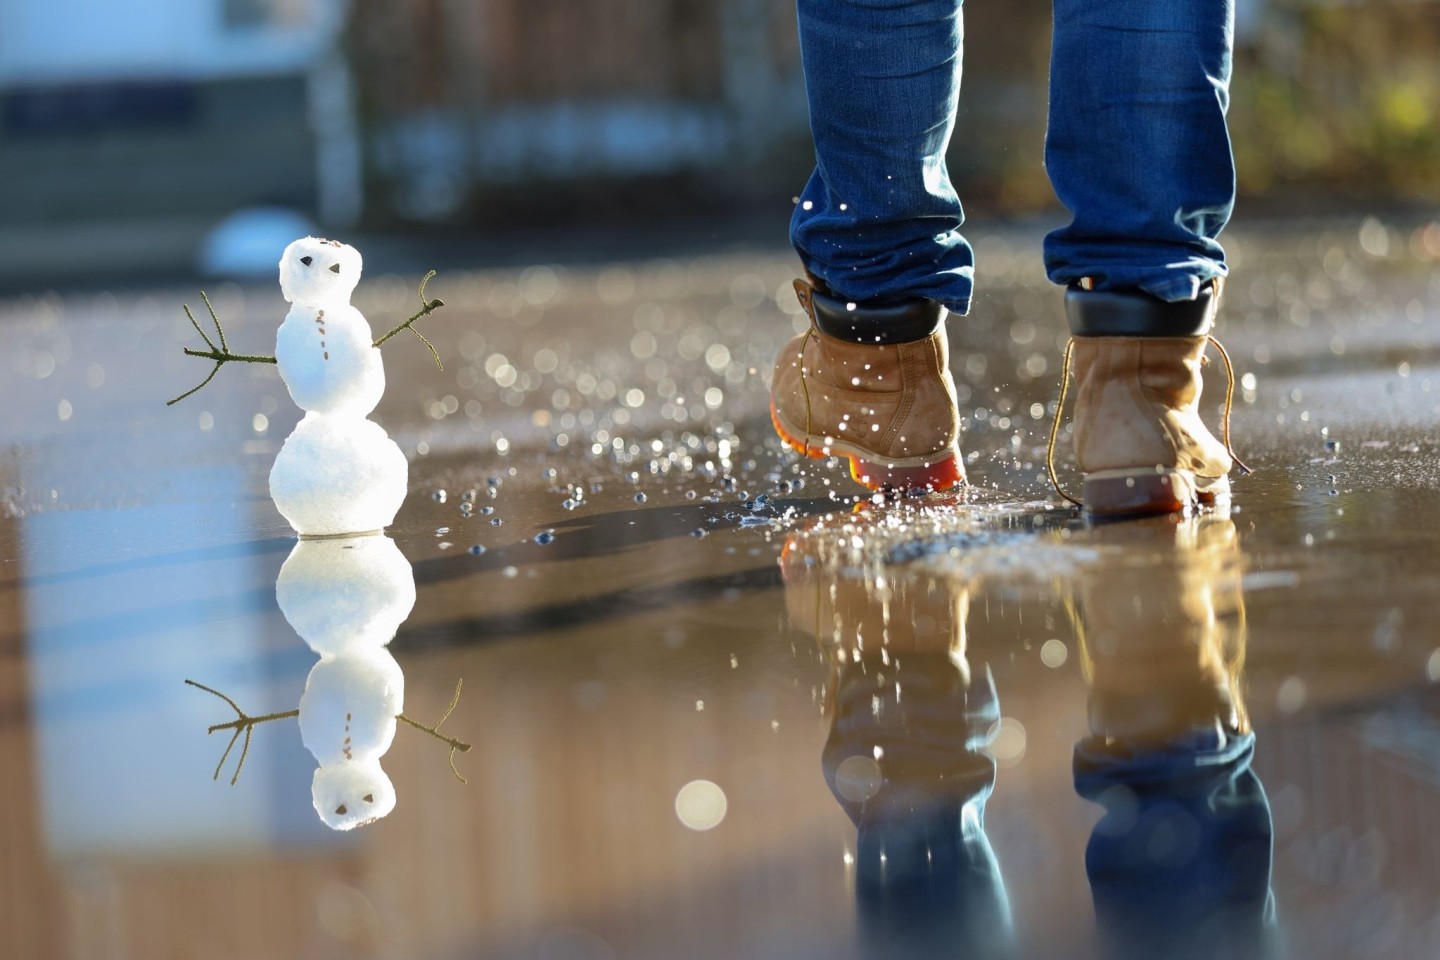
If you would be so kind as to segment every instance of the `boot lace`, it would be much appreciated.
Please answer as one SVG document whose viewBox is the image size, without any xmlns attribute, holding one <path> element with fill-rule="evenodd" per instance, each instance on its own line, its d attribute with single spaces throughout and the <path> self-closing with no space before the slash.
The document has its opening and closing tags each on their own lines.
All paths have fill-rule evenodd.
<svg viewBox="0 0 1440 960">
<path fill-rule="evenodd" d="M 1075 341 L 1072 337 L 1067 343 L 1062 359 L 1061 390 L 1049 433 L 1046 457 L 1047 473 L 1052 486 L 1058 495 L 1077 507 L 1084 506 L 1080 500 L 1066 491 L 1059 480 L 1055 465 L 1055 450 L 1063 417 L 1073 365 L 1073 350 Z M 1219 352 L 1226 372 L 1226 391 L 1222 417 L 1222 442 L 1240 475 L 1244 476 L 1254 472 L 1238 456 L 1232 446 L 1230 424 L 1235 380 L 1232 361 L 1223 345 L 1214 336 L 1207 336 L 1205 340 Z"/>
</svg>

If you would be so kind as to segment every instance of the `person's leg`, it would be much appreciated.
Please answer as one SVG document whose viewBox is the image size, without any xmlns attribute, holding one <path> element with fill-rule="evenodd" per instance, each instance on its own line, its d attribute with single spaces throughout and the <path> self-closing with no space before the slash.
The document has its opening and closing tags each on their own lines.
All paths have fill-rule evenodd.
<svg viewBox="0 0 1440 960">
<path fill-rule="evenodd" d="M 852 478 L 871 488 L 947 488 L 965 479 L 957 447 L 958 415 L 943 324 L 947 309 L 962 313 L 969 308 L 973 271 L 971 249 L 958 232 L 963 215 L 944 163 L 959 91 L 962 35 L 960 0 L 797 0 L 799 27 L 817 164 L 792 217 L 792 239 L 808 276 L 795 286 L 812 328 L 783 347 L 772 380 L 772 419 L 781 439 L 811 457 L 843 456 L 850 460 Z"/>
<path fill-rule="evenodd" d="M 1053 282 L 1064 284 L 1076 383 L 1075 450 L 1084 478 L 1083 504 L 1090 513 L 1106 515 L 1169 513 L 1220 501 L 1228 495 L 1233 456 L 1200 419 L 1201 366 L 1227 268 L 1217 238 L 1234 205 L 1234 170 L 1225 118 L 1230 73 L 1233 8 L 1230 0 L 1056 0 L 1047 167 L 1058 196 L 1074 215 L 1071 223 L 1046 237 L 1046 269 Z"/>
<path fill-rule="evenodd" d="M 1046 165 L 1057 195 L 1074 216 L 1071 223 L 1046 237 L 1046 270 L 1053 283 L 1075 285 L 1086 279 L 1096 290 L 1139 289 L 1165 302 L 1193 300 L 1206 282 L 1226 274 L 1224 252 L 1216 239 L 1231 215 L 1235 192 L 1235 173 L 1225 118 L 1229 97 L 1233 12 L 1231 0 L 1054 0 L 1054 34 Z"/>
<path fill-rule="evenodd" d="M 963 219 L 962 208 L 948 176 L 944 156 L 952 132 L 961 76 L 962 17 L 960 0 L 797 0 L 799 32 L 817 165 L 792 216 L 791 239 L 808 273 L 847 301 L 888 303 L 910 298 L 934 299 L 958 314 L 968 310 L 973 273 L 973 252 L 958 231 Z"/>
</svg>

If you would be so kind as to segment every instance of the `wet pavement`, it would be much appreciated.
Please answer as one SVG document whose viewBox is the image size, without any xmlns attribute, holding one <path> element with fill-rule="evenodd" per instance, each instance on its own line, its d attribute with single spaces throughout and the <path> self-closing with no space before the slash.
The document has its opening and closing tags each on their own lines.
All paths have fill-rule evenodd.
<svg viewBox="0 0 1440 960">
<path fill-rule="evenodd" d="M 766 387 L 775 350 L 797 326 L 790 255 L 779 249 L 589 266 L 441 273 L 426 291 L 448 305 L 420 325 L 446 362 L 442 372 L 408 335 L 385 346 L 389 390 L 374 416 L 410 457 L 410 496 L 389 531 L 338 563 L 307 561 L 266 494 L 269 465 L 299 416 L 271 367 L 225 368 L 208 388 L 170 408 L 208 369 L 179 350 L 198 343 L 178 307 L 194 290 L 14 297 L 0 304 L 0 362 L 5 363 L 0 535 L 0 922 L 13 957 L 526 957 L 545 958 L 1282 956 L 1416 958 L 1440 956 L 1440 630 L 1440 226 L 1356 219 L 1239 228 L 1220 334 L 1236 362 L 1235 442 L 1250 466 L 1227 513 L 1087 527 L 1047 487 L 1043 454 L 1063 343 L 1057 294 L 1042 282 L 1034 229 L 975 234 L 985 295 L 950 331 L 973 487 L 965 495 L 889 503 L 858 499 L 842 468 L 785 454 L 770 433 Z M 432 728 L 465 682 L 442 732 L 471 746 L 462 753 L 403 723 L 383 761 L 397 801 L 390 815 L 348 834 L 326 830 L 310 804 L 314 763 L 294 718 L 258 725 L 236 785 L 237 746 L 215 782 L 232 708 L 183 680 L 221 690 L 251 716 L 295 710 L 312 667 L 314 616 L 361 595 L 352 620 L 329 624 L 337 643 L 400 625 L 390 648 L 406 679 L 405 716 Z M 275 285 L 210 290 L 234 349 L 266 354 L 284 309 Z M 378 331 L 414 311 L 417 275 L 367 279 L 354 301 Z M 1225 385 L 1214 363 L 1205 405 L 1216 416 Z M 418 591 L 406 617 L 405 567 Z"/>
</svg>

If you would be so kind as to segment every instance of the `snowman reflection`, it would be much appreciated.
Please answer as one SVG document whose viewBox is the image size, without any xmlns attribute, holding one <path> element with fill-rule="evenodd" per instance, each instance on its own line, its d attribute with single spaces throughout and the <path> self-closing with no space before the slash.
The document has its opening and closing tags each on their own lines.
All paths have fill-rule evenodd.
<svg viewBox="0 0 1440 960">
<path fill-rule="evenodd" d="M 451 771 L 464 783 L 454 764 L 454 753 L 468 751 L 471 745 L 439 731 L 457 703 L 461 688 L 458 682 L 450 705 L 437 723 L 429 726 L 404 715 L 404 675 L 386 646 L 414 607 L 416 596 L 412 569 L 390 537 L 376 534 L 299 541 L 282 567 L 275 587 L 278 605 L 289 623 L 320 658 L 309 674 L 296 710 L 250 717 L 227 695 L 191 680 L 185 681 L 222 699 L 238 714 L 235 720 L 210 726 L 209 733 L 231 729 L 233 735 L 214 773 L 217 780 L 236 742 L 244 739 L 231 784 L 239 781 L 255 725 L 297 717 L 302 740 L 319 765 L 312 780 L 312 802 L 321 820 L 334 830 L 351 830 L 390 814 L 396 803 L 395 788 L 380 764 L 402 722 L 448 744 Z"/>
</svg>

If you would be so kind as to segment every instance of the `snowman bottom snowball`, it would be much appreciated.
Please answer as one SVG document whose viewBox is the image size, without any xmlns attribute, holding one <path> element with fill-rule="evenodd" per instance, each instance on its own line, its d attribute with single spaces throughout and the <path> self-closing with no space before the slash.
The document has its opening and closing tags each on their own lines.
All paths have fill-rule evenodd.
<svg viewBox="0 0 1440 960">
<path fill-rule="evenodd" d="M 377 531 L 391 525 L 407 493 L 408 464 L 402 451 L 375 422 L 353 417 L 333 417 L 312 412 L 304 417 L 282 446 L 270 473 L 270 494 L 281 514 L 301 535 L 332 535 Z"/>
</svg>

